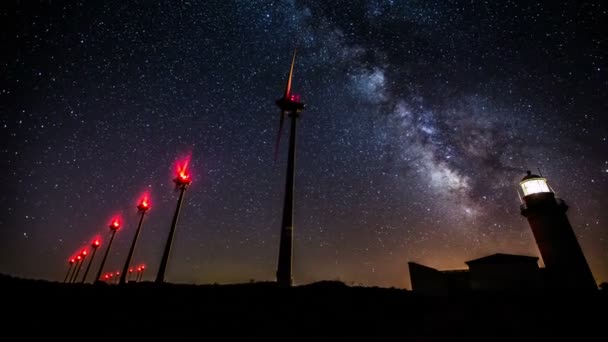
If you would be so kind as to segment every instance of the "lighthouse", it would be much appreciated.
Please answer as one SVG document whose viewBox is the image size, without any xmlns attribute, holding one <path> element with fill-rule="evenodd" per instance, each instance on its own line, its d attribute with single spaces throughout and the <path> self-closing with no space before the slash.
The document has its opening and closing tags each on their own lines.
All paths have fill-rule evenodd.
<svg viewBox="0 0 608 342">
<path fill-rule="evenodd" d="M 547 179 L 527 171 L 527 175 L 520 182 L 521 191 L 523 192 L 521 208 L 521 213 L 528 221 L 545 265 L 548 285 L 563 289 L 589 290 L 598 288 L 566 214 L 568 207 L 562 199 L 557 197 L 547 182 Z"/>
</svg>

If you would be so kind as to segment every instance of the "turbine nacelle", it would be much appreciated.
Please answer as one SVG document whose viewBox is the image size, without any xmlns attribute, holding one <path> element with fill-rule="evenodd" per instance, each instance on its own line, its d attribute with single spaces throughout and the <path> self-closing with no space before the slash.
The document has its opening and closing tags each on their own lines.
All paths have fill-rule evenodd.
<svg viewBox="0 0 608 342">
<path fill-rule="evenodd" d="M 301 96 L 297 95 L 292 95 L 287 98 L 282 98 L 275 101 L 276 105 L 284 112 L 300 112 L 304 109 L 305 105 L 305 104 L 299 101 Z"/>
<path fill-rule="evenodd" d="M 276 105 L 281 109 L 279 121 L 279 126 L 275 148 L 275 161 L 276 161 L 281 138 L 285 114 L 292 113 L 294 119 L 298 117 L 298 113 L 302 111 L 305 107 L 304 103 L 300 102 L 300 95 L 292 94 L 292 85 L 293 73 L 297 49 L 294 49 L 283 97 L 275 101 Z"/>
</svg>

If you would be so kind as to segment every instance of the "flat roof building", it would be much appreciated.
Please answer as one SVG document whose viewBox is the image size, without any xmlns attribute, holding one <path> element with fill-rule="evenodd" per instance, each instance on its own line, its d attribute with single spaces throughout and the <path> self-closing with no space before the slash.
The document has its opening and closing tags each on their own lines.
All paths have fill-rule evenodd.
<svg viewBox="0 0 608 342">
<path fill-rule="evenodd" d="M 503 290 L 529 290 L 543 287 L 543 274 L 542 269 L 538 267 L 538 257 L 498 253 L 465 262 L 469 269 L 453 270 L 439 270 L 413 262 L 408 262 L 412 287 L 413 291 L 441 294 L 478 290 L 498 291 Z"/>
</svg>

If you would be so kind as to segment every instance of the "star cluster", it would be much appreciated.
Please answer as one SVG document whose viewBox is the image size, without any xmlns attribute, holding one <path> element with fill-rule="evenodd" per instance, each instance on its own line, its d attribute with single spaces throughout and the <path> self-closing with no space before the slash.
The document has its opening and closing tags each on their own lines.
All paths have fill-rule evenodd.
<svg viewBox="0 0 608 342">
<path fill-rule="evenodd" d="M 273 160 L 279 113 L 273 101 L 281 96 L 292 50 L 298 47 L 293 89 L 307 105 L 299 122 L 294 237 L 294 277 L 297 284 L 334 278 L 352 284 L 410 287 L 406 261 L 415 261 L 439 268 L 463 268 L 466 260 L 497 252 L 539 255 L 527 222 L 519 213 L 518 182 L 528 169 L 543 173 L 557 193 L 570 205 L 569 217 L 597 281 L 608 281 L 608 215 L 605 210 L 608 190 L 607 49 L 601 23 L 608 21 L 606 5 L 600 2 L 442 1 L 369 0 L 365 1 L 202 1 L 132 2 L 119 1 L 19 3 L 2 11 L 4 48 L 0 86 L 1 169 L 0 220 L 0 272 L 29 277 L 62 280 L 68 257 L 98 236 L 107 241 L 109 219 L 120 213 L 126 224 L 117 234 L 106 269 L 120 270 L 137 223 L 137 199 L 144 192 L 150 192 L 152 207 L 146 219 L 133 262 L 148 264 L 147 279 L 156 272 L 177 198 L 172 181 L 175 161 L 190 154 L 193 183 L 186 193 L 167 276 L 168 281 L 192 283 L 222 283 L 275 279 L 287 146 L 284 136 L 277 161 Z"/>
</svg>

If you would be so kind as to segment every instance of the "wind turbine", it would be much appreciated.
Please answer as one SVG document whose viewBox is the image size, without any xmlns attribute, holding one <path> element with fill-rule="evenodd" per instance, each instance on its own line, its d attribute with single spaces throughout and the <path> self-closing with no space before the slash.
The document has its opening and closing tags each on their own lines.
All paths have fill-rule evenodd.
<svg viewBox="0 0 608 342">
<path fill-rule="evenodd" d="M 292 85 L 293 73 L 297 49 L 294 49 L 284 93 L 282 98 L 276 100 L 276 104 L 280 109 L 280 115 L 279 130 L 276 142 L 275 151 L 275 161 L 277 156 L 285 115 L 288 115 L 291 120 L 288 161 L 287 168 L 285 193 L 280 240 L 278 264 L 276 275 L 277 283 L 283 287 L 290 287 L 293 281 L 292 276 L 292 255 L 294 198 L 295 182 L 295 157 L 297 125 L 297 121 L 300 112 L 302 112 L 305 106 L 300 100 L 300 96 L 292 93 Z"/>
</svg>

